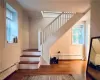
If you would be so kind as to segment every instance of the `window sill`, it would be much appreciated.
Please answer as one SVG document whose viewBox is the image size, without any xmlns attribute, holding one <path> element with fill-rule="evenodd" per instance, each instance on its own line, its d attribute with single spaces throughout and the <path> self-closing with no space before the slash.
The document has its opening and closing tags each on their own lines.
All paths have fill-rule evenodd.
<svg viewBox="0 0 100 80">
<path fill-rule="evenodd" d="M 18 42 L 6 42 L 6 44 L 18 44 Z"/>
</svg>

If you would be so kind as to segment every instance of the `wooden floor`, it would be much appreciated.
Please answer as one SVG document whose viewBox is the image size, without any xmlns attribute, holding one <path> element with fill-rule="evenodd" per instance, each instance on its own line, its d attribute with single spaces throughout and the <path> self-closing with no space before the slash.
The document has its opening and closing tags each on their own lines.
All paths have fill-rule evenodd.
<svg viewBox="0 0 100 80">
<path fill-rule="evenodd" d="M 42 66 L 37 70 L 20 70 L 16 71 L 13 75 L 6 79 L 7 80 L 21 80 L 24 76 L 29 75 L 42 75 L 47 74 L 45 75 L 50 74 L 82 74 L 86 72 L 86 66 L 87 62 L 85 61 L 78 60 L 76 61 L 59 61 L 59 64 L 55 64 L 48 66 Z"/>
</svg>

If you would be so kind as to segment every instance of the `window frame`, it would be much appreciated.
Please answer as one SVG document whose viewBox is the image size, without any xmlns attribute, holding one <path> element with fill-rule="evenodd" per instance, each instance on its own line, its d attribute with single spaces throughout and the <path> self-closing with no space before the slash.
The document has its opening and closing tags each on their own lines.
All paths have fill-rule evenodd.
<svg viewBox="0 0 100 80">
<path fill-rule="evenodd" d="M 13 12 L 9 9 L 7 8 L 5 9 L 12 13 L 15 13 Z M 13 21 L 13 20 L 6 16 L 6 18 L 7 18 L 12 21 Z"/>
<path fill-rule="evenodd" d="M 17 39 L 17 44 L 18 42 L 19 30 L 18 18 L 18 14 L 17 10 L 13 7 L 12 8 L 12 4 L 11 6 L 7 1 L 6 4 L 6 8 L 5 6 L 6 15 L 5 20 L 6 18 L 6 43 L 8 44 L 12 44 L 16 43 L 16 42 L 12 41 L 9 40 L 8 42 L 7 35 L 7 19 L 11 21 L 14 21 L 15 21 L 17 30 L 17 33 L 16 34 L 18 35 L 14 36 L 18 38 Z M 11 20 L 8 16 L 7 18 L 7 10 L 12 13 L 14 13 L 11 15 L 13 15 L 12 18 Z M 15 14 L 16 16 L 17 17 L 13 17 Z M 14 19 L 15 19 L 16 20 L 14 20 Z M 14 38 L 13 37 L 13 39 L 14 39 Z"/>
<path fill-rule="evenodd" d="M 71 28 L 71 44 L 74 45 L 84 45 L 85 43 L 85 26 L 83 22 L 82 24 L 80 24 L 76 25 Z M 81 26 L 82 25 L 83 26 L 83 30 L 84 34 L 83 35 L 84 39 L 83 43 L 73 43 L 73 28 L 77 27 L 75 28 L 77 28 Z"/>
</svg>

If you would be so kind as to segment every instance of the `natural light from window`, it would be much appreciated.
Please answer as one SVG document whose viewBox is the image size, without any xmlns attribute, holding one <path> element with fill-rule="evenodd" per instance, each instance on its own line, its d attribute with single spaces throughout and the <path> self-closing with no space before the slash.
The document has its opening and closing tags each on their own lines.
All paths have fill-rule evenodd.
<svg viewBox="0 0 100 80">
<path fill-rule="evenodd" d="M 17 11 L 13 8 L 7 3 L 6 4 L 6 35 L 7 43 L 17 43 L 18 37 L 18 18 Z"/>
<path fill-rule="evenodd" d="M 77 25 L 72 28 L 72 44 L 77 44 L 75 45 L 80 44 L 84 44 L 84 24 L 80 24 L 82 25 Z"/>
</svg>

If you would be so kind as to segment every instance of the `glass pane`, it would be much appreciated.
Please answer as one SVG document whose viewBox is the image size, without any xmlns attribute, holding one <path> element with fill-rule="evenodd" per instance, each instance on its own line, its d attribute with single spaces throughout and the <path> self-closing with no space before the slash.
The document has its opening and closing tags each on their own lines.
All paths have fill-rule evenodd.
<svg viewBox="0 0 100 80">
<path fill-rule="evenodd" d="M 13 20 L 13 12 L 12 12 L 8 9 L 6 9 L 6 17 L 12 20 Z"/>
<path fill-rule="evenodd" d="M 18 38 L 18 20 L 17 22 L 18 18 L 17 13 L 11 6 L 7 4 L 6 7 L 6 34 L 7 42 L 10 43 L 14 43 L 16 41 L 14 40 Z"/>
<path fill-rule="evenodd" d="M 73 43 L 76 43 L 74 44 L 78 43 L 78 40 L 76 36 L 77 35 L 73 35 Z"/>
<path fill-rule="evenodd" d="M 80 26 L 72 28 L 72 40 L 73 42 L 71 43 L 76 44 L 84 44 L 84 27 L 85 26 L 81 25 Z"/>
<path fill-rule="evenodd" d="M 7 36 L 7 41 L 11 42 L 12 41 L 11 38 L 11 21 L 8 19 L 6 19 L 6 23 L 7 31 L 6 30 Z"/>
</svg>

